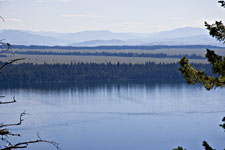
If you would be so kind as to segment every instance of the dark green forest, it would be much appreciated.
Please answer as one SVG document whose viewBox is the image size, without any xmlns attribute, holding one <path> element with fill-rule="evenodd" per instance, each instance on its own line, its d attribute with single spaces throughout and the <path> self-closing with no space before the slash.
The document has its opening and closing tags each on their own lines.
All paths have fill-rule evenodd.
<svg viewBox="0 0 225 150">
<path fill-rule="evenodd" d="M 119 64 L 121 63 L 113 64 L 109 63 L 105 64 L 88 63 L 86 64 L 82 63 L 60 64 L 34 64 L 24 63 L 22 64 L 13 64 L 9 65 L 1 72 L 0 81 L 3 82 L 25 82 L 23 83 L 32 82 L 78 82 L 82 81 L 86 82 L 93 81 L 173 81 L 184 81 L 183 77 L 179 70 L 179 64 L 157 64 L 153 63 L 137 64 Z M 205 64 L 195 64 L 195 68 L 202 68 L 205 70 L 210 70 L 211 65 Z"/>
</svg>

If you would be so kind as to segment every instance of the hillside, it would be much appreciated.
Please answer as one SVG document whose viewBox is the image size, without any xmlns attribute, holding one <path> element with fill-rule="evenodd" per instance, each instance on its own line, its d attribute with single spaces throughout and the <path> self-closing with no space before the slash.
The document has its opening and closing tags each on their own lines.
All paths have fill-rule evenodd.
<svg viewBox="0 0 225 150">
<path fill-rule="evenodd" d="M 202 28 L 197 28 L 188 27 L 184 28 L 178 28 L 170 31 L 166 31 L 150 33 L 119 33 L 111 32 L 106 30 L 92 31 L 86 31 L 74 33 L 68 33 L 46 32 L 36 32 L 20 30 L 0 30 L 0 39 L 6 39 L 7 42 L 12 43 L 16 45 L 38 45 L 53 46 L 57 45 L 66 46 L 90 46 L 113 45 L 156 45 L 154 44 L 161 45 L 212 45 L 221 46 L 221 44 L 214 39 L 209 36 L 206 30 Z"/>
</svg>

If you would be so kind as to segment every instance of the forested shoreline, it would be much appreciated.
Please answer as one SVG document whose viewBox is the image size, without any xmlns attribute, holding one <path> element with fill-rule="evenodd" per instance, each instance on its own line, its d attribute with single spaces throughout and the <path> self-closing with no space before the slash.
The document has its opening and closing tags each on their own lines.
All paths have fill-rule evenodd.
<svg viewBox="0 0 225 150">
<path fill-rule="evenodd" d="M 149 62 L 144 64 L 121 64 L 119 63 L 115 64 L 109 63 L 104 64 L 88 63 L 82 63 L 60 64 L 30 64 L 32 63 L 14 64 L 8 65 L 1 74 L 0 79 L 1 82 L 21 82 L 25 83 L 32 82 L 80 82 L 103 81 L 161 81 L 159 82 L 166 81 L 184 81 L 184 80 L 179 70 L 179 65 L 174 63 L 170 64 L 158 64 Z M 211 66 L 208 64 L 195 64 L 196 68 L 203 68 L 205 71 L 210 70 Z"/>
</svg>

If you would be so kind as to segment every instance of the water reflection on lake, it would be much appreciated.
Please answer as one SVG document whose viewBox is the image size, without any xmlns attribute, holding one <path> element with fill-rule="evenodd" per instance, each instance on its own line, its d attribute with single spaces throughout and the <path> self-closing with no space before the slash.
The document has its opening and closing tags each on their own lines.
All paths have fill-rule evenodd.
<svg viewBox="0 0 225 150">
<path fill-rule="evenodd" d="M 26 136 L 21 139 L 30 137 L 35 138 L 38 131 L 43 138 L 57 141 L 62 149 L 69 150 L 169 150 L 180 145 L 190 150 L 202 149 L 201 144 L 202 140 L 207 140 L 211 145 L 218 149 L 224 148 L 224 142 L 225 136 L 222 129 L 218 126 L 225 112 L 225 108 L 224 89 L 218 89 L 210 91 L 206 91 L 205 89 L 180 83 L 108 83 L 74 84 L 47 84 L 25 85 L 1 85 L 0 90 L 0 95 L 5 95 L 8 100 L 15 95 L 18 103 L 5 106 L 0 106 L 0 118 L 4 121 L 11 121 L 15 122 L 20 112 L 26 110 L 30 115 L 25 117 L 25 121 L 22 127 L 12 129 L 13 131 L 21 133 Z M 40 145 L 30 146 L 31 149 L 48 149 L 53 147 L 44 144 Z"/>
</svg>

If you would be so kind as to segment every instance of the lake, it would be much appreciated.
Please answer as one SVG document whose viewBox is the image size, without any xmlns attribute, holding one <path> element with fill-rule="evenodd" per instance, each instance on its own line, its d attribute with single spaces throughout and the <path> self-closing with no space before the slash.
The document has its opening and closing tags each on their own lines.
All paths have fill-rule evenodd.
<svg viewBox="0 0 225 150">
<path fill-rule="evenodd" d="M 189 150 L 195 150 L 204 149 L 201 145 L 204 139 L 213 147 L 217 149 L 223 149 L 225 137 L 223 130 L 219 125 L 225 113 L 225 100 L 224 95 L 225 89 L 219 89 L 208 91 L 203 88 L 183 83 L 109 83 L 71 84 L 47 84 L 25 85 L 1 85 L 0 90 L 0 95 L 6 95 L 5 100 L 11 100 L 14 95 L 17 99 L 17 103 L 8 105 L 0 105 L 0 114 L 1 122 L 8 123 L 13 123 L 17 122 L 19 118 L 19 114 L 25 110 L 29 114 L 24 117 L 24 121 L 21 126 L 12 128 L 13 133 L 21 133 L 22 137 L 14 140 L 17 141 L 28 140 L 37 138 L 37 132 L 44 139 L 53 140 L 60 144 L 60 148 L 64 150 L 169 150 L 181 146 Z M 28 147 L 33 150 L 42 149 L 54 149 L 53 146 L 46 144 L 36 144 Z"/>
</svg>

